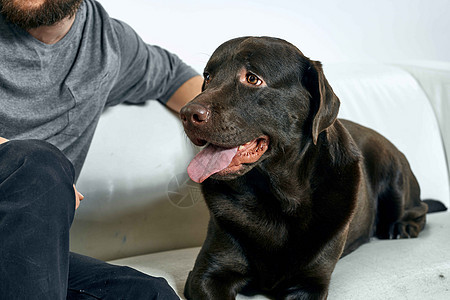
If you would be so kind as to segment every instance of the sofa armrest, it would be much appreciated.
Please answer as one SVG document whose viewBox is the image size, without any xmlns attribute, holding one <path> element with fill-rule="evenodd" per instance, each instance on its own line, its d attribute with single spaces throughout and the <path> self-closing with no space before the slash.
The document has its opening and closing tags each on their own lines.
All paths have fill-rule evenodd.
<svg viewBox="0 0 450 300">
<path fill-rule="evenodd" d="M 438 121 L 441 133 L 446 154 L 447 166 L 450 174 L 450 62 L 424 61 L 412 61 L 396 65 L 408 72 L 415 78 L 426 94 L 433 108 L 435 114 Z"/>
<path fill-rule="evenodd" d="M 338 64 L 324 65 L 325 74 L 341 102 L 339 116 L 354 121 L 377 131 L 386 137 L 401 151 L 405 154 L 420 185 L 422 198 L 432 198 L 440 200 L 448 206 L 450 202 L 449 175 L 440 127 L 430 100 L 416 79 L 407 71 L 396 65 L 365 63 L 349 64 Z"/>
</svg>

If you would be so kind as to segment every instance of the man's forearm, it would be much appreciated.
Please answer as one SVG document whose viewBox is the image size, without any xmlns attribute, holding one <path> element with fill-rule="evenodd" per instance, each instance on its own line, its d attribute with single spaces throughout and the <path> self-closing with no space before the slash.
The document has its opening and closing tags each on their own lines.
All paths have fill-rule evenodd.
<svg viewBox="0 0 450 300">
<path fill-rule="evenodd" d="M 188 80 L 176 90 L 176 91 L 168 101 L 166 105 L 171 109 L 178 113 L 183 106 L 194 98 L 201 92 L 201 88 L 203 83 L 203 78 L 200 76 L 195 76 Z"/>
<path fill-rule="evenodd" d="M 9 140 L 1 137 L 0 138 L 0 144 L 4 143 L 8 141 Z"/>
</svg>

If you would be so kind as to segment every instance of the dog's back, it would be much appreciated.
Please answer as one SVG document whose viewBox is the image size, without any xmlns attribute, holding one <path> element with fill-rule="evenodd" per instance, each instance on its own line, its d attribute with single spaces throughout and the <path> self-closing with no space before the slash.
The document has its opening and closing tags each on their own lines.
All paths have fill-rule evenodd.
<svg viewBox="0 0 450 300">
<path fill-rule="evenodd" d="M 367 194 L 366 200 L 358 205 L 374 207 L 371 225 L 372 235 L 382 239 L 417 237 L 425 224 L 427 205 L 420 198 L 420 187 L 405 156 L 387 139 L 375 131 L 350 121 L 341 119 L 340 121 L 349 132 L 362 154 L 362 164 Z M 349 246 L 356 240 L 350 231 L 345 254 L 355 249 L 358 245 Z M 359 223 L 357 212 L 352 223 Z"/>
</svg>

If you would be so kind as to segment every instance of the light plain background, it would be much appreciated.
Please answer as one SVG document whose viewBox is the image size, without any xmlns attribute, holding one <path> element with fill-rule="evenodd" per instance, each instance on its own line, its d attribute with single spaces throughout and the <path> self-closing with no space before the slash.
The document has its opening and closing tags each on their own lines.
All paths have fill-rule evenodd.
<svg viewBox="0 0 450 300">
<path fill-rule="evenodd" d="M 296 45 L 306 56 L 325 63 L 334 62 L 395 62 L 411 60 L 439 60 L 450 61 L 450 0 L 380 0 L 376 1 L 360 0 L 318 0 L 314 1 L 292 0 L 249 0 L 210 1 L 202 0 L 195 1 L 183 0 L 160 1 L 144 0 L 100 0 L 102 4 L 112 17 L 125 21 L 135 29 L 147 43 L 160 45 L 176 53 L 185 61 L 201 71 L 212 53 L 220 44 L 231 38 L 248 35 L 264 35 L 280 37 Z"/>
</svg>

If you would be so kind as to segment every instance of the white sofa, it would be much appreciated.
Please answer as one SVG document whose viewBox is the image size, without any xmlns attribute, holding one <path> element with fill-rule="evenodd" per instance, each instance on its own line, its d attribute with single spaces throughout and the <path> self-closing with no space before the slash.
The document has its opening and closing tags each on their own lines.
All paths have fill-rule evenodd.
<svg viewBox="0 0 450 300">
<path fill-rule="evenodd" d="M 182 298 L 184 282 L 205 237 L 209 216 L 198 185 L 187 179 L 186 166 L 197 150 L 186 137 L 177 116 L 155 101 L 150 101 L 144 106 L 122 105 L 108 109 L 104 114 L 99 125 L 77 187 L 86 197 L 77 212 L 71 232 L 71 250 L 119 264 L 128 265 L 153 275 L 164 276 Z M 399 64 L 344 64 L 324 65 L 325 74 L 341 101 L 340 117 L 350 119 L 375 129 L 390 139 L 407 157 L 421 185 L 422 197 L 439 199 L 449 207 L 450 113 L 450 63 L 412 62 Z M 428 214 L 428 224 L 418 239 L 406 240 L 373 240 L 339 262 L 333 274 L 328 299 L 450 299 L 450 212 Z M 266 299 L 255 295 L 254 299 Z M 240 294 L 238 299 L 247 299 Z"/>
</svg>

